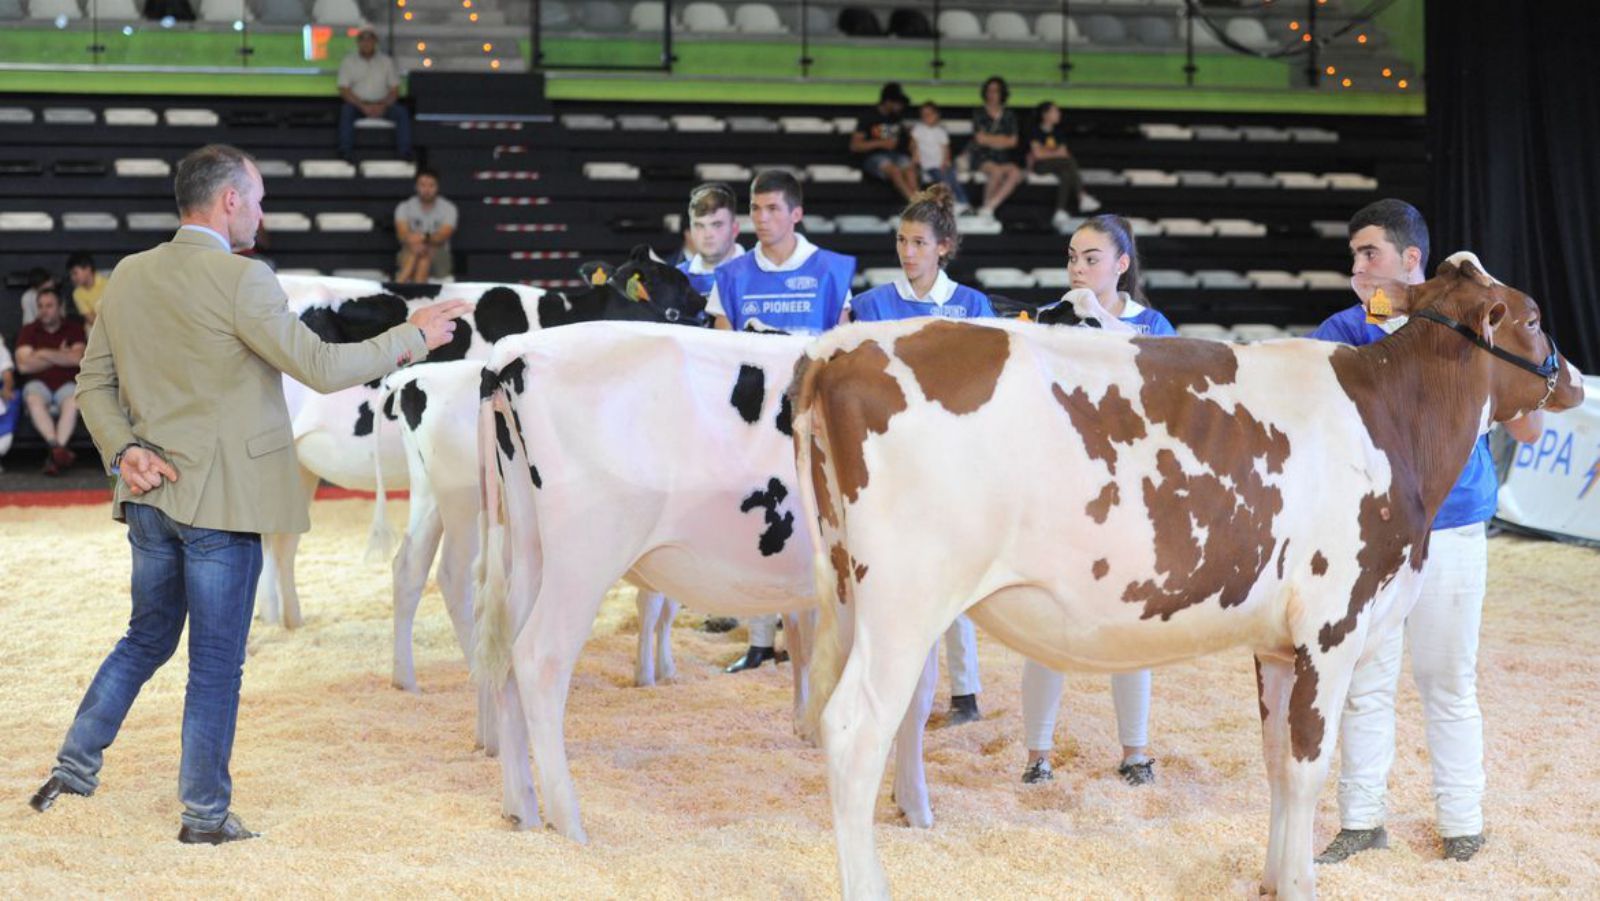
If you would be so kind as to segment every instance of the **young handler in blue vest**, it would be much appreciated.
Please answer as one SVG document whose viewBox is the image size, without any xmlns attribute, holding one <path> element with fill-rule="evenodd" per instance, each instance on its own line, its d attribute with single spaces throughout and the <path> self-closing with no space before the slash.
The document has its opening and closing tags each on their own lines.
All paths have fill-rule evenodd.
<svg viewBox="0 0 1600 901">
<path fill-rule="evenodd" d="M 750 214 L 758 242 L 754 251 L 728 261 L 715 269 L 706 307 L 718 328 L 740 330 L 777 330 L 793 334 L 817 335 L 844 321 L 856 264 L 854 258 L 820 249 L 794 230 L 803 215 L 803 195 L 799 182 L 785 170 L 768 170 L 758 173 L 751 183 Z M 763 616 L 750 619 L 750 645 L 745 656 L 729 665 L 724 672 L 733 673 L 758 667 L 765 661 L 775 659 L 776 616 Z"/>
<path fill-rule="evenodd" d="M 996 316 L 985 294 L 952 281 L 944 270 L 958 249 L 959 242 L 952 190 L 940 182 L 914 196 L 900 216 L 895 245 L 904 274 L 889 284 L 881 285 L 850 299 L 851 317 L 857 321 L 881 321 L 928 316 L 961 319 Z M 948 725 L 960 725 L 981 719 L 976 697 L 981 691 L 974 626 L 966 615 L 958 617 L 946 633 L 947 663 L 950 675 L 951 697 Z"/>
<path fill-rule="evenodd" d="M 688 208 L 690 246 L 695 252 L 676 267 L 687 275 L 694 291 L 708 297 L 714 284 L 714 272 L 719 265 L 743 255 L 746 251 L 737 241 L 739 226 L 735 211 L 736 200 L 732 187 L 720 181 L 699 185 L 690 194 Z"/>
<path fill-rule="evenodd" d="M 1122 216 L 1102 214 L 1089 219 L 1073 233 L 1068 250 L 1068 267 L 1071 290 L 1092 290 L 1098 303 L 1110 317 L 1101 323 L 1106 330 L 1154 335 L 1176 335 L 1176 330 L 1161 313 L 1145 305 L 1140 281 L 1137 249 L 1130 225 Z M 1061 674 L 1029 659 L 1024 665 L 1022 687 L 1027 761 L 1022 779 L 1026 783 L 1040 783 L 1054 779 L 1049 756 L 1064 682 Z M 1150 695 L 1149 669 L 1110 677 L 1123 757 L 1117 771 L 1129 785 L 1144 785 L 1154 780 L 1153 760 L 1148 754 L 1147 730 Z"/>
<path fill-rule="evenodd" d="M 1363 850 L 1388 847 L 1385 820 L 1387 776 L 1395 754 L 1395 703 L 1404 645 L 1410 643 L 1413 675 L 1420 695 L 1431 765 L 1438 827 L 1445 859 L 1468 861 L 1484 844 L 1482 802 L 1484 787 L 1482 720 L 1476 694 L 1476 660 L 1487 573 L 1486 523 L 1496 511 L 1498 484 L 1486 437 L 1482 437 L 1432 524 L 1420 595 L 1402 630 L 1396 630 L 1356 668 L 1341 721 L 1339 799 L 1341 829 L 1316 861 L 1333 864 Z M 1347 225 L 1353 273 L 1411 284 L 1422 283 L 1430 246 L 1427 225 L 1415 207 L 1397 199 L 1383 199 L 1360 209 Z M 1407 317 L 1391 317 L 1381 326 L 1369 323 L 1364 305 L 1357 304 L 1325 320 L 1309 337 L 1359 346 L 1379 341 L 1399 327 Z M 1536 412 L 1504 424 L 1518 441 L 1533 442 L 1542 432 L 1542 415 Z M 1395 391 L 1415 390 L 1416 386 L 1396 386 Z"/>
</svg>

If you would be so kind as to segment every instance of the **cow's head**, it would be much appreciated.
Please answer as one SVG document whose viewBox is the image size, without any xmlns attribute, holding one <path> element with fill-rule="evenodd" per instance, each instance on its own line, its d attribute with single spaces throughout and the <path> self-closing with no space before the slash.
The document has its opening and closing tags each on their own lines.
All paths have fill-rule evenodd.
<svg viewBox="0 0 1600 901">
<path fill-rule="evenodd" d="M 630 300 L 642 305 L 662 321 L 704 324 L 706 299 L 694 290 L 686 274 L 661 260 L 644 244 L 634 249 L 628 260 L 613 271 L 609 283 Z"/>
<path fill-rule="evenodd" d="M 1358 276 L 1353 283 L 1369 310 L 1379 291 L 1392 307 L 1393 316 L 1410 316 L 1410 328 L 1447 328 L 1460 333 L 1460 340 L 1473 342 L 1488 358 L 1493 420 L 1504 421 L 1537 409 L 1564 410 L 1581 404 L 1583 396 L 1582 374 L 1559 354 L 1553 339 L 1544 329 L 1540 308 L 1531 297 L 1492 278 L 1472 252 L 1457 252 L 1440 264 L 1433 278 L 1416 286 Z"/>
</svg>

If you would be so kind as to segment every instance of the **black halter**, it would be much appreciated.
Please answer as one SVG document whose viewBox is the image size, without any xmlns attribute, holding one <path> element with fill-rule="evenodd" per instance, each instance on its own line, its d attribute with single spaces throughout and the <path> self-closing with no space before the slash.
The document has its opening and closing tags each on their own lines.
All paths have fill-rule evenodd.
<svg viewBox="0 0 1600 901">
<path fill-rule="evenodd" d="M 1415 318 L 1430 320 L 1446 326 L 1466 338 L 1478 347 L 1498 358 L 1544 379 L 1546 386 L 1546 393 L 1534 409 L 1539 410 L 1547 404 L 1555 389 L 1560 371 L 1556 342 L 1548 332 L 1543 332 L 1552 350 L 1542 364 L 1536 364 L 1532 361 L 1490 344 L 1470 327 L 1431 309 L 1425 309 L 1415 314 Z"/>
</svg>

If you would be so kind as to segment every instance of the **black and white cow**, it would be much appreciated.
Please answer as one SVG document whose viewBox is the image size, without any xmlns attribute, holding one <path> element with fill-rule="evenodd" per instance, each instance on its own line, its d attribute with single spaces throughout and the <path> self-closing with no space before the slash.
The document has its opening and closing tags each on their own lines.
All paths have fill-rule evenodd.
<svg viewBox="0 0 1600 901">
<path fill-rule="evenodd" d="M 475 309 L 461 319 L 453 341 L 429 354 L 428 363 L 485 358 L 494 342 L 506 336 L 549 327 L 599 319 L 679 322 L 704 317 L 704 299 L 690 289 L 682 274 L 640 248 L 612 274 L 616 277 L 578 291 L 551 292 L 520 285 L 460 282 L 444 285 L 389 285 L 367 280 L 279 276 L 293 310 L 323 340 L 344 343 L 366 340 L 405 320 L 412 310 L 440 302 L 465 299 L 475 304 Z M 321 396 L 286 377 L 285 385 L 302 473 L 302 491 L 308 505 L 319 480 L 358 490 L 377 490 L 376 472 L 386 472 L 385 487 L 392 490 L 407 488 L 404 452 L 397 435 L 377 436 L 375 427 L 380 401 L 377 382 Z M 260 617 L 294 629 L 302 620 L 292 566 L 299 535 L 263 535 L 264 566 L 256 607 Z M 387 531 L 380 506 L 374 528 L 375 545 L 382 548 Z"/>
</svg>

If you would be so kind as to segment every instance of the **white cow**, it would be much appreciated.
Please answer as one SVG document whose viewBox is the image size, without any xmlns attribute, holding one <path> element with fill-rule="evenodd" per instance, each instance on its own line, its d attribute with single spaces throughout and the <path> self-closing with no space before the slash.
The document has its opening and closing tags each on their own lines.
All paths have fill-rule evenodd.
<svg viewBox="0 0 1600 901">
<path fill-rule="evenodd" d="M 480 415 L 479 436 L 486 507 L 474 676 L 498 692 L 506 813 L 526 829 L 541 822 L 527 764 L 529 729 L 546 819 L 564 836 L 586 840 L 564 746 L 563 722 L 571 673 L 606 590 L 620 577 L 708 612 L 745 616 L 814 606 L 813 548 L 800 518 L 786 388 L 807 339 L 598 322 L 501 341 L 487 366 L 500 377 Z M 798 710 L 803 703 L 809 615 L 788 621 Z"/>
<path fill-rule="evenodd" d="M 1359 349 L 1297 339 L 1242 346 L 1177 338 L 1142 339 L 1028 325 L 983 326 L 924 320 L 841 329 L 812 344 L 795 386 L 797 464 L 819 555 L 819 587 L 828 595 L 815 660 L 817 703 L 838 679 L 821 717 L 843 890 L 848 899 L 886 897 L 889 889 L 874 848 L 873 806 L 893 731 L 924 714 L 933 686 L 919 676 L 936 638 L 964 611 L 1001 642 L 1052 668 L 1123 672 L 1243 645 L 1256 655 L 1272 812 L 1263 889 L 1281 896 L 1313 895 L 1312 822 L 1353 669 L 1376 635 L 1398 626 L 1415 600 L 1430 524 L 1482 431 L 1541 406 L 1562 410 L 1581 402 L 1582 381 L 1539 328 L 1535 302 L 1486 276 L 1470 255 L 1456 255 L 1422 286 L 1385 285 L 1412 320 L 1388 340 Z"/>
</svg>

